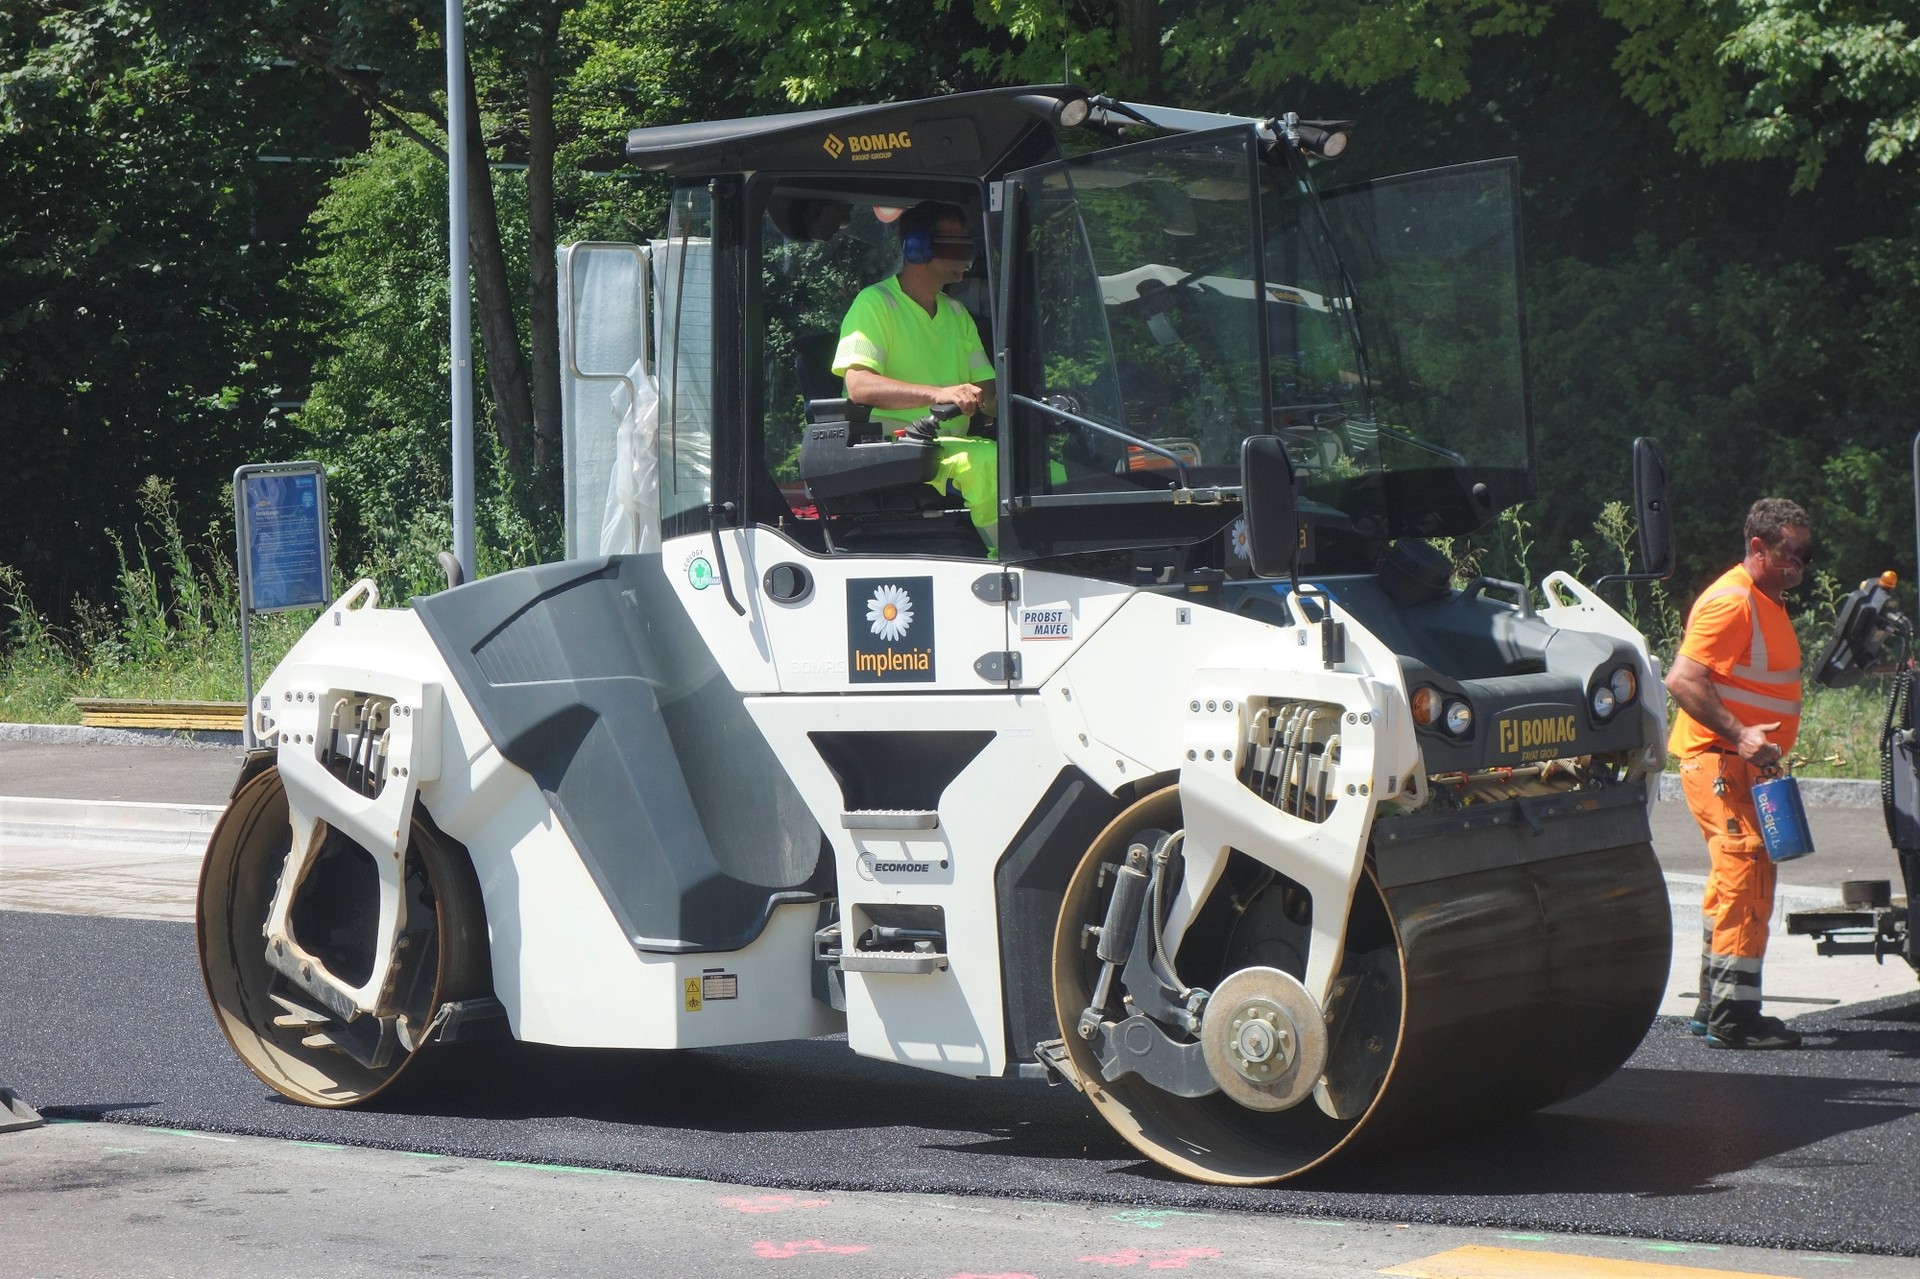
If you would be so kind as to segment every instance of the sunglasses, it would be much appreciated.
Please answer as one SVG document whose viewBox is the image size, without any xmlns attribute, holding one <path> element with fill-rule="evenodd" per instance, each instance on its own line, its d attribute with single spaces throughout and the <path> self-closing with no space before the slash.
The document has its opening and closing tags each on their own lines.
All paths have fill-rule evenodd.
<svg viewBox="0 0 1920 1279">
<path fill-rule="evenodd" d="M 1818 557 L 1818 547 L 1810 541 L 1797 549 L 1784 544 L 1769 547 L 1769 552 L 1777 557 L 1795 560 L 1803 567 L 1811 565 Z"/>
</svg>

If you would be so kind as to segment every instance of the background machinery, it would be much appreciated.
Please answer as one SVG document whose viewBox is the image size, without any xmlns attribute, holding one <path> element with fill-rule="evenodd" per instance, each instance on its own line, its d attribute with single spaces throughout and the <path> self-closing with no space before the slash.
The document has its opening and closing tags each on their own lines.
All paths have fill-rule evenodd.
<svg viewBox="0 0 1920 1279">
<path fill-rule="evenodd" d="M 1920 881 L 1920 707 L 1915 707 L 1914 623 L 1899 610 L 1894 572 L 1864 582 L 1840 604 L 1833 633 L 1812 678 L 1831 688 L 1852 686 L 1868 675 L 1893 670 L 1880 740 L 1880 778 L 1883 815 L 1906 895 L 1895 898 L 1890 880 L 1844 881 L 1841 908 L 1793 912 L 1788 915 L 1789 933 L 1814 937 L 1820 954 L 1872 954 L 1878 962 L 1891 953 L 1920 972 L 1920 938 L 1916 938 L 1910 909 Z M 1913 444 L 1917 550 L 1920 546 L 1920 435 Z"/>
<path fill-rule="evenodd" d="M 1035 1075 L 1074 1085 L 1144 1155 L 1196 1178 L 1239 1184 L 1285 1179 L 1345 1149 L 1544 1106 L 1605 1079 L 1641 1041 L 1669 970 L 1669 904 L 1649 838 L 1650 779 L 1663 764 L 1664 697 L 1642 636 L 1577 580 L 1453 585 L 1435 540 L 1472 532 L 1533 492 L 1514 166 L 1502 160 L 1318 192 L 1308 164 L 1346 125 L 1172 111 L 1053 86 L 635 131 L 629 158 L 672 179 L 669 233 L 651 245 L 576 245 L 565 251 L 569 560 L 500 574 L 385 609 L 364 581 L 325 611 L 249 708 L 259 740 L 206 855 L 198 937 L 209 996 L 235 1051 L 275 1090 L 316 1106 L 356 1105 L 414 1077 L 428 1057 L 481 1032 L 558 1045 L 668 1049 L 845 1033 L 851 1051 L 959 1076 Z M 959 205 L 984 253 L 951 293 L 972 310 L 997 368 L 998 558 L 932 474 L 923 432 L 883 432 L 826 372 L 845 303 L 899 264 L 893 219 L 923 198 Z"/>
</svg>

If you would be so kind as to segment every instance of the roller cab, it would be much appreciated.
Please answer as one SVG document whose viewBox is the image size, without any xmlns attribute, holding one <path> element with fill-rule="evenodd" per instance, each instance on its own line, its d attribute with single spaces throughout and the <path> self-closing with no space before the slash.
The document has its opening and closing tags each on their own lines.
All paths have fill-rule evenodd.
<svg viewBox="0 0 1920 1279">
<path fill-rule="evenodd" d="M 267 681 L 251 713 L 262 742 L 210 847 L 200 890 L 200 949 L 210 997 L 235 1050 L 273 1088 L 314 1105 L 362 1103 L 482 1033 L 562 1045 L 662 1049 L 845 1033 L 851 1051 L 963 1077 L 1027 1076 L 1072 1086 L 1145 1157 L 1210 1182 L 1276 1182 L 1345 1151 L 1546 1105 L 1606 1078 L 1646 1032 L 1668 967 L 1668 906 L 1646 823 L 1665 710 L 1645 641 L 1588 586 L 1560 573 L 1535 586 L 1457 576 L 1434 542 L 1471 533 L 1534 493 L 1514 164 L 1499 160 L 1322 191 L 1314 168 L 1349 124 L 1208 115 L 1047 86 L 634 132 L 629 159 L 672 180 L 666 235 L 646 245 L 577 244 L 561 251 L 569 560 L 500 574 L 384 609 L 365 584 L 332 608 Z M 929 199 L 953 206 L 978 250 L 944 292 L 971 315 L 994 366 L 991 419 L 876 412 L 833 376 L 842 317 L 857 291 L 901 269 L 900 211 Z M 995 483 L 950 485 L 956 449 Z"/>
</svg>

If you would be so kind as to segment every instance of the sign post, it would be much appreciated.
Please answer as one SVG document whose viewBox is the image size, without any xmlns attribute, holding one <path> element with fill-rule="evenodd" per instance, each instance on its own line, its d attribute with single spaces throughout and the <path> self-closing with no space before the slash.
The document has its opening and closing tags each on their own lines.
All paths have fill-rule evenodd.
<svg viewBox="0 0 1920 1279">
<path fill-rule="evenodd" d="M 324 470 L 320 462 L 250 464 L 237 468 L 233 477 L 244 689 L 246 701 L 243 729 L 246 748 L 256 746 L 249 619 L 251 614 L 324 606 L 328 603 L 331 573 Z"/>
</svg>

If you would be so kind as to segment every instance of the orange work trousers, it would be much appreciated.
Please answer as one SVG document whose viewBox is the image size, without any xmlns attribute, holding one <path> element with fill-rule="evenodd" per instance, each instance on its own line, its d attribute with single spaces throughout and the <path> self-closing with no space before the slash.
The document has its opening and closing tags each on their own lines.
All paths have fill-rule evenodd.
<svg viewBox="0 0 1920 1279">
<path fill-rule="evenodd" d="M 1759 778 L 1757 770 L 1736 755 L 1709 751 L 1682 760 L 1679 769 L 1685 799 L 1706 840 L 1711 864 L 1703 900 L 1703 939 L 1700 999 L 1697 1017 L 1716 1030 L 1734 1027 L 1759 1017 L 1762 963 L 1767 945 L 1776 884 L 1776 868 L 1766 851 L 1750 790 Z"/>
</svg>

